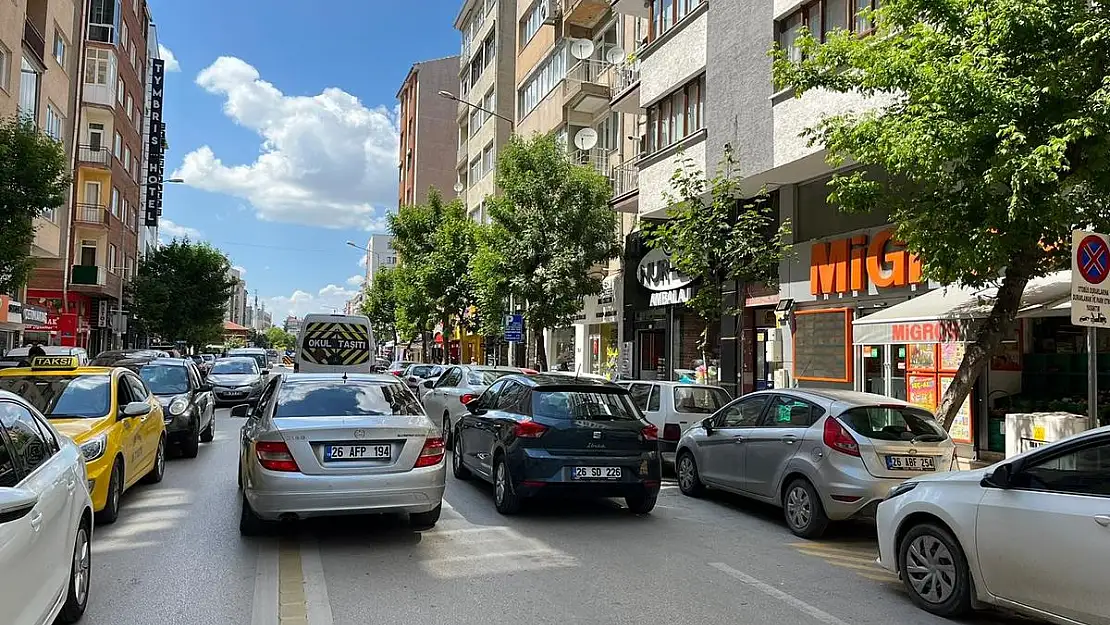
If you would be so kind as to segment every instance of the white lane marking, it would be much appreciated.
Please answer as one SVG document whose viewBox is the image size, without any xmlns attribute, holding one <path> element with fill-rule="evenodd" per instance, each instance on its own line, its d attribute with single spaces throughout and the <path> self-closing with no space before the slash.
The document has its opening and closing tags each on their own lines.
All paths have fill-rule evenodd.
<svg viewBox="0 0 1110 625">
<path fill-rule="evenodd" d="M 318 544 L 315 539 L 307 538 L 301 540 L 300 551 L 305 594 L 307 605 L 307 625 L 333 625 L 333 617 L 326 585 L 321 556 Z"/>
<path fill-rule="evenodd" d="M 269 541 L 259 544 L 255 578 L 255 585 L 252 603 L 252 610 L 251 625 L 275 625 L 279 624 L 278 607 L 279 561 L 277 545 Z"/>
<path fill-rule="evenodd" d="M 784 603 L 793 607 L 802 612 L 827 625 L 848 625 L 846 622 L 814 606 L 768 584 L 746 574 L 724 563 L 709 563 L 710 566 Z"/>
</svg>

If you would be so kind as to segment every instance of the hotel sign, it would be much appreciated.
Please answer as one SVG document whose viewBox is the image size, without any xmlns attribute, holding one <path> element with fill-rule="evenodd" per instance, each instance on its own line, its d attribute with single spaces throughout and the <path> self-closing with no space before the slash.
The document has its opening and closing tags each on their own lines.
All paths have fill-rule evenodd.
<svg viewBox="0 0 1110 625">
<path fill-rule="evenodd" d="M 148 158 L 146 185 L 146 195 L 144 199 L 144 225 L 157 227 L 162 210 L 162 188 L 164 173 L 164 131 L 163 108 L 165 64 L 162 59 L 153 59 L 152 63 L 149 131 L 147 148 Z"/>
</svg>

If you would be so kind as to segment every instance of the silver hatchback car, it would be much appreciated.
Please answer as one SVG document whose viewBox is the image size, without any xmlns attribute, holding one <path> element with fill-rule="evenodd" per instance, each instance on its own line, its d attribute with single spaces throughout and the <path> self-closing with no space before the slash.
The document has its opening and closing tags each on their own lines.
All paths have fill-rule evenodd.
<svg viewBox="0 0 1110 625">
<path fill-rule="evenodd" d="M 245 405 L 235 406 L 231 415 L 249 417 L 241 430 L 239 484 L 243 494 L 240 524 L 241 534 L 254 535 L 264 530 L 268 522 L 334 515 L 405 512 L 415 529 L 431 529 L 439 519 L 446 478 L 445 447 L 438 425 L 429 420 L 411 392 L 396 380 L 383 375 L 349 374 L 288 374 L 271 379 L 255 409 Z"/>
<path fill-rule="evenodd" d="M 677 445 L 676 468 L 680 489 L 686 495 L 697 496 L 707 487 L 729 491 L 782 507 L 788 527 L 799 537 L 820 538 L 830 521 L 874 517 L 877 507 L 893 487 L 909 477 L 954 469 L 955 447 L 948 434 L 927 410 L 890 397 L 851 391 L 812 389 L 784 389 L 746 394 L 687 430 Z"/>
</svg>

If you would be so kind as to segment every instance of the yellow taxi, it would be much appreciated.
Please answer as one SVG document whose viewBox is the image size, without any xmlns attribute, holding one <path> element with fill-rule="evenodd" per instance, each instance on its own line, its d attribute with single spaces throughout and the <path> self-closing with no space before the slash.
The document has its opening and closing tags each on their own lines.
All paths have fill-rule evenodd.
<svg viewBox="0 0 1110 625">
<path fill-rule="evenodd" d="M 43 413 L 57 430 L 73 439 L 79 446 L 86 462 L 89 490 L 98 522 L 113 523 L 118 515 L 121 496 L 124 491 L 141 480 L 150 483 L 160 482 L 164 476 L 166 437 L 161 405 L 138 376 L 124 368 L 82 366 L 75 356 L 44 356 L 31 359 L 30 367 L 0 369 L 0 389 L 18 394 Z"/>
</svg>

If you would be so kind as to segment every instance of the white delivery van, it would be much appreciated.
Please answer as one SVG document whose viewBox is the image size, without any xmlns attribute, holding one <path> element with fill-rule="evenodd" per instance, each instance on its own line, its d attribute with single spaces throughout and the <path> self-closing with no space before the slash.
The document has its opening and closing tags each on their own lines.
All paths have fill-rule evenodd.
<svg viewBox="0 0 1110 625">
<path fill-rule="evenodd" d="M 309 314 L 304 317 L 298 337 L 294 365 L 294 372 L 318 373 L 335 372 L 370 373 L 376 347 L 369 320 L 366 316 L 329 314 Z"/>
</svg>

